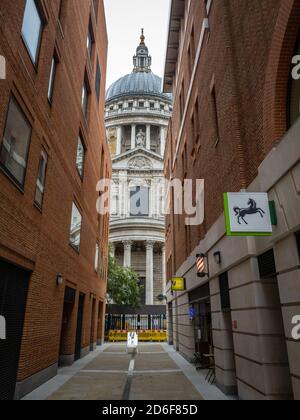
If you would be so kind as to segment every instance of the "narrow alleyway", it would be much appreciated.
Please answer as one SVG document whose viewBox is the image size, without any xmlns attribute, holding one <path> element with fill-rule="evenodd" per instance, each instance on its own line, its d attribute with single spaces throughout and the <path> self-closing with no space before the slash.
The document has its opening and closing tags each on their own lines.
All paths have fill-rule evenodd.
<svg viewBox="0 0 300 420">
<path fill-rule="evenodd" d="M 27 396 L 25 400 L 154 400 L 226 400 L 227 398 L 214 386 L 209 385 L 205 382 L 203 374 L 196 372 L 195 368 L 173 350 L 173 348 L 165 344 L 140 344 L 139 353 L 134 357 L 127 354 L 125 344 L 106 344 L 71 367 L 61 369 L 56 377 Z"/>
</svg>

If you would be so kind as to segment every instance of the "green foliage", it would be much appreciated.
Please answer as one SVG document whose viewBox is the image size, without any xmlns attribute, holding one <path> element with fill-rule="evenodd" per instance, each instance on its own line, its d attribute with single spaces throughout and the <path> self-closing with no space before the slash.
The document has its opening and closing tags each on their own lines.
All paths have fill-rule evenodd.
<svg viewBox="0 0 300 420">
<path fill-rule="evenodd" d="M 107 293 L 108 299 L 108 303 L 113 303 L 119 306 L 129 306 L 135 308 L 140 306 L 140 299 L 143 287 L 139 285 L 138 280 L 138 276 L 132 269 L 128 268 L 121 267 L 117 262 L 115 258 L 109 253 L 108 264 L 108 289 Z"/>
</svg>

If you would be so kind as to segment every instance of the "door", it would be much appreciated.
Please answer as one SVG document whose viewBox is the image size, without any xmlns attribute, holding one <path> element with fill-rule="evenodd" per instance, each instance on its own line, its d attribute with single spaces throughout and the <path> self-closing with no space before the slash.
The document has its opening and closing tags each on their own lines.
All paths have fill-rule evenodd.
<svg viewBox="0 0 300 420">
<path fill-rule="evenodd" d="M 84 304 L 85 296 L 81 293 L 79 297 L 78 310 L 77 325 L 76 336 L 75 355 L 75 361 L 81 358 L 81 346 L 82 338 L 83 324 Z"/>
<path fill-rule="evenodd" d="M 0 314 L 2 321 L 2 329 L 5 328 L 6 335 L 6 339 L 0 339 L 0 400 L 13 400 L 14 396 L 16 383 L 23 329 L 28 289 L 30 277 L 30 273 L 7 263 L 0 261 Z"/>
</svg>

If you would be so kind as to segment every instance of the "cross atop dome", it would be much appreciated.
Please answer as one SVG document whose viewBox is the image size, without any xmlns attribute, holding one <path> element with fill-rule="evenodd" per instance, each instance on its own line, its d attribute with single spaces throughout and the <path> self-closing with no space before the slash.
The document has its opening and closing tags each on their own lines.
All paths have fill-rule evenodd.
<svg viewBox="0 0 300 420">
<path fill-rule="evenodd" d="M 147 47 L 145 43 L 144 29 L 141 30 L 140 45 L 137 47 L 136 54 L 133 58 L 133 62 L 134 66 L 133 72 L 137 73 L 140 72 L 145 72 L 150 73 L 151 69 L 152 59 L 150 55 Z"/>
</svg>

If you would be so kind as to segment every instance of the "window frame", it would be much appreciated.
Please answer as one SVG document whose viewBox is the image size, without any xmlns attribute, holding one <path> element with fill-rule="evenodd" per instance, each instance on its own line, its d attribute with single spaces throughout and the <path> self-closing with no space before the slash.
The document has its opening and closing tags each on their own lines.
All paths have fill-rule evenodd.
<svg viewBox="0 0 300 420">
<path fill-rule="evenodd" d="M 94 265 L 94 269 L 97 274 L 99 274 L 100 266 L 100 245 L 98 241 L 96 243 L 95 258 Z"/>
<path fill-rule="evenodd" d="M 32 0 L 34 3 L 38 14 L 40 19 L 41 24 L 39 34 L 36 52 L 35 57 L 32 57 L 31 50 L 30 52 L 30 47 L 26 39 L 25 35 L 23 31 L 24 22 L 25 14 L 26 9 L 28 0 L 26 0 L 23 15 L 21 30 L 21 37 L 24 44 L 26 48 L 26 50 L 35 68 L 36 68 L 39 62 L 41 47 L 43 33 L 45 24 L 45 20 L 40 7 L 37 1 L 38 0 Z"/>
<path fill-rule="evenodd" d="M 102 75 L 101 68 L 99 60 L 99 57 L 97 57 L 96 69 L 95 78 L 95 90 L 96 96 L 98 103 L 100 102 L 101 92 L 101 87 Z M 98 84 L 99 82 L 99 86 Z"/>
<path fill-rule="evenodd" d="M 26 150 L 26 166 L 24 170 L 23 181 L 24 182 L 20 183 L 10 170 L 0 161 L 0 169 L 14 184 L 21 192 L 24 192 L 25 183 L 26 179 L 28 165 L 28 161 L 33 132 L 33 127 L 19 103 L 14 94 L 12 92 L 10 95 L 7 109 L 5 122 L 2 133 L 2 139 L 0 145 L 0 160 L 1 158 L 1 153 L 3 145 L 3 142 L 8 121 L 11 101 L 15 103 L 16 107 L 24 118 L 30 128 L 30 132 L 29 139 Z"/>
<path fill-rule="evenodd" d="M 85 162 L 87 149 L 81 133 L 79 133 L 78 137 L 76 153 L 76 161 L 75 163 L 76 169 L 81 180 L 82 182 L 84 178 L 85 166 Z M 80 172 L 78 168 L 77 162 L 78 154 L 78 149 L 79 141 L 81 142 L 83 149 L 84 153 L 83 156 L 82 173 L 82 175 Z"/>
<path fill-rule="evenodd" d="M 38 171 L 36 179 L 36 187 L 34 203 L 37 208 L 42 212 L 44 199 L 45 194 L 45 190 L 47 173 L 49 158 L 48 154 L 47 153 L 43 147 L 40 154 L 39 164 L 38 167 Z M 36 198 L 36 192 L 37 194 L 39 175 L 40 169 L 41 159 L 43 156 L 43 154 L 46 159 L 43 161 L 47 162 L 45 163 L 44 176 L 44 182 L 43 186 L 44 190 L 42 193 L 40 190 L 42 197 L 41 203 L 38 202 Z"/>
<path fill-rule="evenodd" d="M 69 231 L 69 244 L 73 250 L 74 249 L 78 254 L 80 254 L 81 244 L 81 239 L 83 220 L 83 216 L 81 210 L 80 212 L 80 208 L 77 203 L 73 198 L 72 202 L 71 213 L 71 221 Z M 73 218 L 73 211 L 74 207 L 76 208 L 81 217 L 80 230 L 79 243 L 78 248 L 73 242 L 72 244 L 71 238 Z"/>
<path fill-rule="evenodd" d="M 54 52 L 51 62 L 51 66 L 50 71 L 48 86 L 47 98 L 49 103 L 52 105 L 53 103 L 54 92 L 56 77 L 57 73 L 57 69 L 59 62 L 56 52 Z M 51 93 L 49 96 L 49 92 L 51 91 Z M 54 63 L 54 67 L 53 65 Z"/>
</svg>

